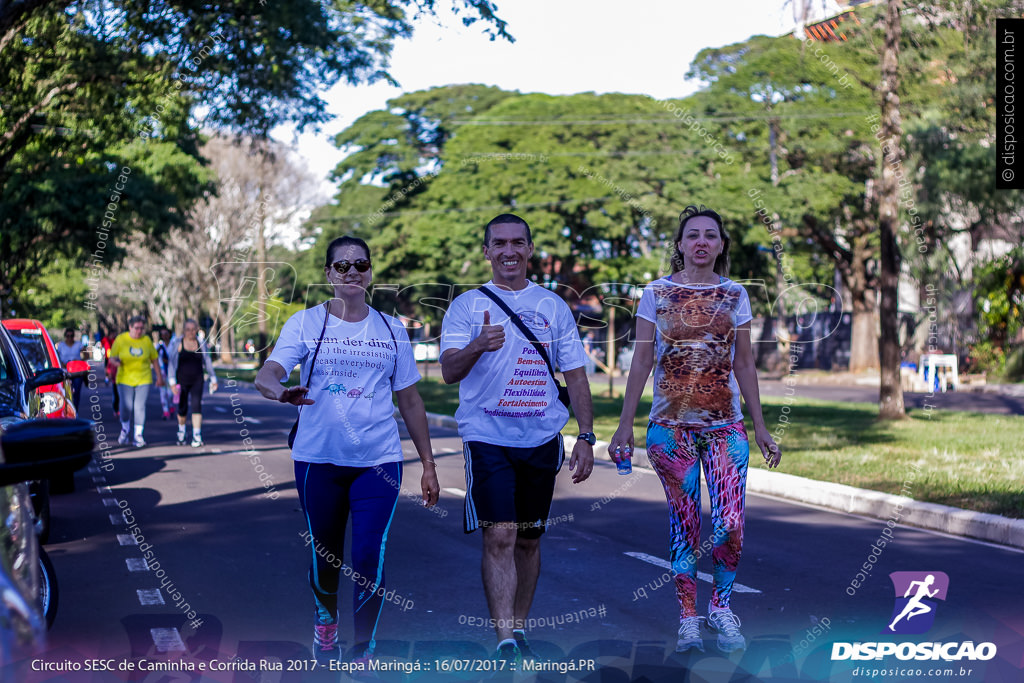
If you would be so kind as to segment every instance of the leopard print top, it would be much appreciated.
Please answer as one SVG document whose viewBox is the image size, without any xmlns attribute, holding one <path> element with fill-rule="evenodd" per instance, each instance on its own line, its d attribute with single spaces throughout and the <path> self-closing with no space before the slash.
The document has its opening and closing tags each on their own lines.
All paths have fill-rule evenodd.
<svg viewBox="0 0 1024 683">
<path fill-rule="evenodd" d="M 724 277 L 719 285 L 705 286 L 679 285 L 666 277 L 648 284 L 642 295 L 637 316 L 655 323 L 657 359 L 654 372 L 654 397 L 650 419 L 660 424 L 693 427 L 714 427 L 733 423 L 742 419 L 739 388 L 732 370 L 736 328 L 752 319 L 748 295 L 742 286 Z"/>
</svg>

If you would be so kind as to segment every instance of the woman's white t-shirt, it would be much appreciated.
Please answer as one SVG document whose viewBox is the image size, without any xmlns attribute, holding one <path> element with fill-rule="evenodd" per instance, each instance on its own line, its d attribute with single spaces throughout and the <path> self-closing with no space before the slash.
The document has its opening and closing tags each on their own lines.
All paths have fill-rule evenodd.
<svg viewBox="0 0 1024 683">
<path fill-rule="evenodd" d="M 403 460 L 400 435 L 394 416 L 392 393 L 414 385 L 420 378 L 407 332 L 398 320 L 371 309 L 361 322 L 346 322 L 334 316 L 329 316 L 307 395 L 315 403 L 302 406 L 291 457 L 297 461 L 359 467 L 367 467 Z M 279 364 L 289 372 L 296 364 L 301 364 L 301 383 L 304 387 L 309 377 L 311 363 L 324 322 L 325 307 L 321 306 L 294 314 L 286 323 L 268 360 Z M 385 321 L 394 335 L 394 342 Z"/>
</svg>

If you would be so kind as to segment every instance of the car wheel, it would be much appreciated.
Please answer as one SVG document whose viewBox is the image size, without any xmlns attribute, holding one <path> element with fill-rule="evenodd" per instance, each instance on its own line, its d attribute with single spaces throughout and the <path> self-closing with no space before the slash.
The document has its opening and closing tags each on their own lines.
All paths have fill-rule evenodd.
<svg viewBox="0 0 1024 683">
<path fill-rule="evenodd" d="M 51 523 L 50 488 L 49 480 L 40 480 L 31 482 L 29 488 L 36 524 L 37 535 L 41 544 L 47 542 L 50 531 Z"/>
<path fill-rule="evenodd" d="M 51 628 L 56 616 L 59 594 L 55 570 L 51 561 L 44 549 L 40 546 L 39 551 L 40 573 L 40 591 L 43 611 L 47 628 Z"/>
</svg>

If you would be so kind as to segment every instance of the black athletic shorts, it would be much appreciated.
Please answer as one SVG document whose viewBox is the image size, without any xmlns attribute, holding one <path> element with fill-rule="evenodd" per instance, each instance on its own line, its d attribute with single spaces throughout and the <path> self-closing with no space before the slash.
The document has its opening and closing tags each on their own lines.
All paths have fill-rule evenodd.
<svg viewBox="0 0 1024 683">
<path fill-rule="evenodd" d="M 561 434 L 557 434 L 549 441 L 539 446 L 527 448 L 500 446 L 477 441 L 464 442 L 467 486 L 464 522 L 465 533 L 470 533 L 480 527 L 511 525 L 516 527 L 518 536 L 526 538 L 539 538 L 545 529 L 554 490 L 555 480 L 564 460 L 564 449 Z"/>
</svg>

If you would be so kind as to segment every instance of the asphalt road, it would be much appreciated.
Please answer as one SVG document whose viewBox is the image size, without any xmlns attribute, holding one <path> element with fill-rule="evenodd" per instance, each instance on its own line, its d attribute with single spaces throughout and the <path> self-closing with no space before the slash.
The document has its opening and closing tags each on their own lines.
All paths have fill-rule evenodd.
<svg viewBox="0 0 1024 683">
<path fill-rule="evenodd" d="M 988 393 L 965 391 L 949 391 L 928 393 L 904 392 L 904 401 L 908 409 L 923 409 L 926 402 L 937 410 L 965 411 L 1009 415 L 1024 415 L 1024 397 L 995 393 Z M 812 398 L 824 400 L 877 403 L 879 396 L 878 386 L 858 386 L 818 384 L 799 384 L 789 391 L 799 397 Z M 781 396 L 786 394 L 786 386 L 779 380 L 762 380 L 758 382 L 761 394 L 769 396 Z"/>
<path fill-rule="evenodd" d="M 705 653 L 674 654 L 678 608 L 666 570 L 668 519 L 664 493 L 655 474 L 638 469 L 626 478 L 600 460 L 590 481 L 574 486 L 565 471 L 560 475 L 549 528 L 542 543 L 543 569 L 531 616 L 537 622 L 529 632 L 536 651 L 555 666 L 574 662 L 591 672 L 517 674 L 516 681 L 714 681 L 865 680 L 853 671 L 860 666 L 910 669 L 871 680 L 918 680 L 914 668 L 940 671 L 931 681 L 1020 681 L 1024 675 L 1024 620 L 1019 586 L 1024 553 L 897 525 L 883 548 L 886 523 L 752 495 L 747 500 L 745 545 L 732 604 L 750 645 L 729 657 L 717 652 L 709 634 Z M 261 398 L 250 386 L 223 386 L 205 401 L 204 448 L 174 446 L 174 421 L 161 422 L 155 394 L 151 396 L 146 448 L 116 447 L 111 459 L 77 475 L 76 492 L 54 498 L 52 542 L 47 546 L 60 582 L 60 607 L 46 652 L 6 672 L 5 681 L 268 681 L 347 680 L 341 673 L 308 673 L 312 612 L 306 576 L 309 561 L 285 438 L 294 411 Z M 422 671 L 380 673 L 385 681 L 477 680 L 482 674 L 455 670 L 480 665 L 494 649 L 494 632 L 475 623 L 488 617 L 479 574 L 480 535 L 461 531 L 464 479 L 461 443 L 455 433 L 431 430 L 443 495 L 435 511 L 416 504 L 420 468 L 408 441 L 403 493 L 387 547 L 387 588 L 392 591 L 377 632 L 379 658 Z M 830 661 L 834 641 L 993 642 L 999 653 L 987 662 Z M 934 626 L 924 635 L 880 636 L 892 616 L 895 591 L 888 574 L 898 571 L 943 572 L 949 576 L 949 594 L 937 604 Z M 116 435 L 107 387 L 98 386 L 106 429 Z M 698 605 L 704 612 L 711 584 L 699 579 Z M 135 524 L 142 544 L 131 543 L 126 513 Z M 251 436 L 258 463 L 245 454 L 244 437 Z M 351 622 L 343 617 L 341 638 L 351 645 Z M 352 601 L 347 589 L 342 595 L 343 614 Z M 709 556 L 698 569 L 711 572 Z M 114 672 L 85 670 L 109 665 Z M 704 538 L 710 525 L 705 508 Z"/>
</svg>

